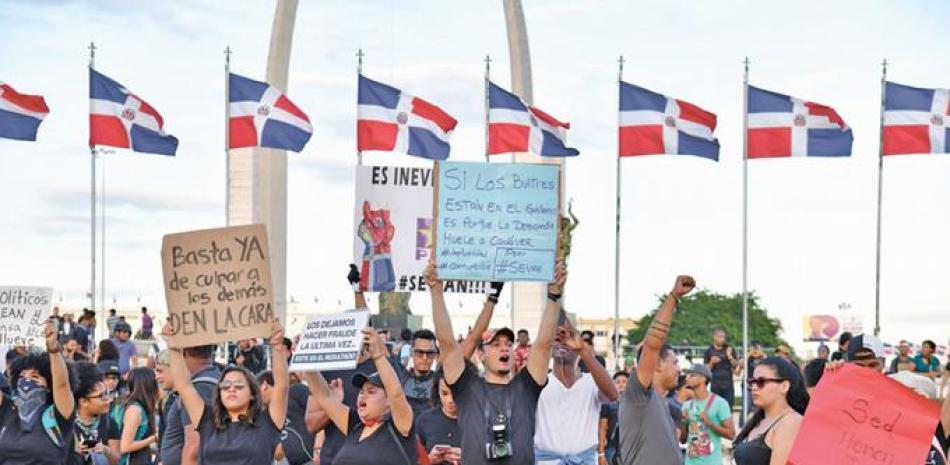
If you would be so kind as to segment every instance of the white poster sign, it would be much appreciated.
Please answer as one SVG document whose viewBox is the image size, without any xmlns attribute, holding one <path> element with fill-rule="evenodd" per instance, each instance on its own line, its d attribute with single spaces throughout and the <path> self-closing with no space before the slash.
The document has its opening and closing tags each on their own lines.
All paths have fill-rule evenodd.
<svg viewBox="0 0 950 465">
<path fill-rule="evenodd" d="M 432 232 L 433 176 L 431 167 L 357 166 L 354 209 L 353 263 L 359 268 L 361 276 L 360 288 L 364 291 L 424 292 L 428 290 L 423 277 L 423 272 L 431 256 L 433 239 Z M 444 281 L 445 292 L 485 293 L 489 290 L 487 282 L 479 281 Z"/>
<path fill-rule="evenodd" d="M 0 344 L 9 345 L 26 345 L 41 346 L 45 344 L 45 326 L 50 313 L 53 289 L 48 287 L 6 286 L 0 286 Z"/>
<path fill-rule="evenodd" d="M 325 315 L 319 315 L 312 318 L 305 327 L 295 351 L 292 356 L 289 370 L 293 372 L 318 371 L 349 369 L 355 369 L 362 346 L 362 331 L 367 325 L 369 317 L 369 311 L 350 311 L 341 314 Z"/>
</svg>

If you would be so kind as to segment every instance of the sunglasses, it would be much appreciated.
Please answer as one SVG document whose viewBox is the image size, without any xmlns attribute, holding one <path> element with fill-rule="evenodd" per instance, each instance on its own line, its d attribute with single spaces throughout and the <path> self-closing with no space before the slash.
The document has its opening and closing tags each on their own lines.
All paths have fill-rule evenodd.
<svg viewBox="0 0 950 465">
<path fill-rule="evenodd" d="M 242 390 L 248 387 L 247 383 L 242 381 L 233 382 L 224 380 L 226 381 L 221 381 L 218 385 L 219 391 L 226 391 L 233 387 L 236 390 Z"/>
<path fill-rule="evenodd" d="M 414 355 L 425 358 L 434 358 L 438 355 L 438 351 L 427 351 L 419 349 L 414 349 L 413 352 Z"/>
<path fill-rule="evenodd" d="M 783 378 L 770 378 L 761 377 L 757 378 L 749 378 L 747 381 L 747 386 L 750 390 L 754 387 L 761 389 L 768 383 L 779 383 L 787 380 Z"/>
</svg>

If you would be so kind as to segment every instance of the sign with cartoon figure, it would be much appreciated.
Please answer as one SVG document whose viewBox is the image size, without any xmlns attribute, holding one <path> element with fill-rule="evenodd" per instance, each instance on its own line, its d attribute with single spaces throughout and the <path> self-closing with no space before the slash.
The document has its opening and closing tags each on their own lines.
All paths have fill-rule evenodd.
<svg viewBox="0 0 950 465">
<path fill-rule="evenodd" d="M 432 240 L 432 211 L 433 179 L 432 168 L 422 167 L 369 166 L 357 166 L 354 210 L 353 263 L 358 267 L 360 274 L 360 289 L 369 292 L 424 292 L 428 290 L 423 279 L 423 272 L 431 256 Z M 485 293 L 488 289 L 484 281 L 447 281 L 444 286 L 447 292 Z"/>
</svg>

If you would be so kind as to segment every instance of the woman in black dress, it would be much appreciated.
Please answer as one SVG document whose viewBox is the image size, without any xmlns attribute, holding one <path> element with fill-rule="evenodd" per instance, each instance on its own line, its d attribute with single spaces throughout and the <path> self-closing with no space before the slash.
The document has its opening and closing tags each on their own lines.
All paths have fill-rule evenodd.
<svg viewBox="0 0 950 465">
<path fill-rule="evenodd" d="M 794 443 L 809 399 L 801 373 L 792 363 L 782 357 L 770 357 L 761 361 L 748 381 L 748 386 L 756 409 L 752 417 L 736 438 L 733 457 L 737 465 L 785 465 Z"/>
</svg>

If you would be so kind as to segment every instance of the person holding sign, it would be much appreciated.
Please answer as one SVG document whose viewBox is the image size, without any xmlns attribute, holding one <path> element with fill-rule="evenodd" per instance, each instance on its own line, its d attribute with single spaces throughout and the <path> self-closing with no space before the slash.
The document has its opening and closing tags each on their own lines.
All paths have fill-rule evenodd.
<svg viewBox="0 0 950 465">
<path fill-rule="evenodd" d="M 533 447 L 538 400 L 541 391 L 547 383 L 549 363 L 560 310 L 560 300 L 566 278 L 566 269 L 562 260 L 555 267 L 554 281 L 548 285 L 548 297 L 533 349 L 528 357 L 526 368 L 512 377 L 514 333 L 506 327 L 492 332 L 482 339 L 486 369 L 485 378 L 480 378 L 473 366 L 466 366 L 464 348 L 456 340 L 444 299 L 442 282 L 437 276 L 434 262 L 430 264 L 424 273 L 430 292 L 435 329 L 442 354 L 442 367 L 446 382 L 450 387 L 459 411 L 458 420 L 462 435 L 462 454 L 467 465 L 494 463 L 522 464 L 535 463 Z"/>
<path fill-rule="evenodd" d="M 352 384 L 360 390 L 355 409 L 347 407 L 338 396 L 331 394 L 331 389 L 321 372 L 308 372 L 305 376 L 313 398 L 339 431 L 347 436 L 333 460 L 333 465 L 362 465 L 370 463 L 377 465 L 414 465 L 417 459 L 416 440 L 413 412 L 394 369 L 387 357 L 388 351 L 382 339 L 374 328 L 363 328 L 365 351 L 373 361 L 377 371 L 371 374 L 357 373 L 352 377 Z"/>
<path fill-rule="evenodd" d="M 61 351 L 55 323 L 48 321 L 45 330 L 47 354 L 31 353 L 17 359 L 10 368 L 11 384 L 15 382 L 16 400 L 0 397 L 0 465 L 62 465 L 74 450 L 73 439 L 75 401 L 71 390 L 70 373 Z"/>
<path fill-rule="evenodd" d="M 773 356 L 761 361 L 748 380 L 748 390 L 751 394 L 756 410 L 751 418 L 736 438 L 733 455 L 737 465 L 785 465 L 796 439 L 809 399 L 801 373 L 797 367 L 783 357 Z"/>
<path fill-rule="evenodd" d="M 281 429 L 285 422 L 288 401 L 289 379 L 282 327 L 277 319 L 272 319 L 269 342 L 271 349 L 271 364 L 273 368 L 274 385 L 269 404 L 265 407 L 256 377 L 243 367 L 229 366 L 223 370 L 211 406 L 206 405 L 192 383 L 191 377 L 180 348 L 170 348 L 170 366 L 180 401 L 191 419 L 201 419 L 193 424 L 201 436 L 199 456 L 201 465 L 272 465 L 276 447 L 280 443 Z M 171 325 L 167 323 L 162 333 L 166 338 L 172 335 Z"/>
</svg>

